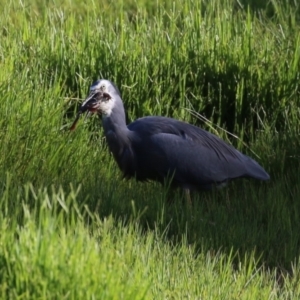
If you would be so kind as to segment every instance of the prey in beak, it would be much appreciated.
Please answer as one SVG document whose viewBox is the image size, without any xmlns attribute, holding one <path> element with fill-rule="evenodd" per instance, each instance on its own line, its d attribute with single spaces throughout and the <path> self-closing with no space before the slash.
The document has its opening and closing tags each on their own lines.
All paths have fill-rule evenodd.
<svg viewBox="0 0 300 300">
<path fill-rule="evenodd" d="M 101 102 L 104 99 L 110 99 L 110 96 L 102 91 L 96 90 L 92 90 L 81 106 L 77 115 L 75 119 L 70 128 L 71 131 L 75 130 L 77 123 L 80 118 L 81 115 L 86 112 L 86 117 L 90 116 L 91 114 L 100 112 L 100 108 Z"/>
</svg>

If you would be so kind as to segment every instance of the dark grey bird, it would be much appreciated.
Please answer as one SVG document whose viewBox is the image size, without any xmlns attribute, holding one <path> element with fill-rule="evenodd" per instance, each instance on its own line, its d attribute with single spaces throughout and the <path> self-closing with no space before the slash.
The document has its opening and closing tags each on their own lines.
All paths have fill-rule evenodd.
<svg viewBox="0 0 300 300">
<path fill-rule="evenodd" d="M 140 181 L 152 180 L 164 183 L 166 178 L 170 178 L 172 187 L 180 187 L 187 191 L 194 190 L 206 190 L 216 187 L 222 187 L 232 180 L 238 178 L 254 178 L 260 180 L 269 180 L 269 175 L 256 161 L 238 151 L 215 135 L 193 125 L 167 117 L 151 116 L 140 118 L 126 126 L 124 106 L 118 88 L 108 80 L 102 79 L 93 83 L 90 88 L 90 93 L 82 105 L 76 119 L 70 129 L 74 129 L 80 115 L 85 112 L 96 113 L 102 116 L 103 127 L 108 146 L 125 178 L 133 177 Z"/>
</svg>

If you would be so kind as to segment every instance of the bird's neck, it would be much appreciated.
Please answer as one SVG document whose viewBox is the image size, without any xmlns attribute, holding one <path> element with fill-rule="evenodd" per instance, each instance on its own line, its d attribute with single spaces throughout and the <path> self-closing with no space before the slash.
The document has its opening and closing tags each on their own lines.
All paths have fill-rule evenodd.
<svg viewBox="0 0 300 300">
<path fill-rule="evenodd" d="M 124 133 L 128 131 L 128 129 L 126 125 L 126 121 L 124 109 L 123 107 L 118 107 L 120 108 L 113 108 L 112 112 L 108 115 L 103 114 L 102 117 L 102 121 L 105 134 L 106 134 L 110 131 L 114 132 L 118 135 Z"/>
<path fill-rule="evenodd" d="M 120 168 L 126 174 L 126 161 L 125 164 L 122 159 L 123 155 L 130 147 L 130 132 L 126 125 L 125 116 L 124 110 L 117 111 L 113 109 L 110 115 L 102 115 L 102 122 L 106 139 L 108 146 Z"/>
<path fill-rule="evenodd" d="M 115 160 L 122 171 L 124 176 L 127 177 L 134 176 L 136 168 L 136 163 L 135 158 L 133 152 L 131 140 L 132 140 L 132 132 L 127 128 L 126 123 L 125 113 L 123 107 L 123 105 L 119 105 L 116 110 L 114 107 L 112 111 L 109 115 L 102 115 L 102 120 L 104 131 L 106 137 L 106 141 L 110 150 L 113 155 Z"/>
</svg>

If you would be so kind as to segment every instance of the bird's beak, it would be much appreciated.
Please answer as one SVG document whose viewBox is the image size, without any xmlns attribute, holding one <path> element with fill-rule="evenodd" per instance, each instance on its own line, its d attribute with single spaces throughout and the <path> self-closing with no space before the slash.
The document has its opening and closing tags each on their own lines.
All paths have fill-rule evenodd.
<svg viewBox="0 0 300 300">
<path fill-rule="evenodd" d="M 93 91 L 88 95 L 88 96 L 83 103 L 80 108 L 80 112 L 83 113 L 87 111 L 93 113 L 97 112 L 99 105 L 103 96 L 103 93 L 98 91 L 97 92 Z"/>
<path fill-rule="evenodd" d="M 77 123 L 80 117 L 83 113 L 87 112 L 87 116 L 88 116 L 92 113 L 96 113 L 98 110 L 99 104 L 103 95 L 103 93 L 101 92 L 96 92 L 92 91 L 85 100 L 81 106 L 78 113 L 77 114 L 76 118 L 70 128 L 70 130 L 75 130 L 76 126 Z"/>
</svg>

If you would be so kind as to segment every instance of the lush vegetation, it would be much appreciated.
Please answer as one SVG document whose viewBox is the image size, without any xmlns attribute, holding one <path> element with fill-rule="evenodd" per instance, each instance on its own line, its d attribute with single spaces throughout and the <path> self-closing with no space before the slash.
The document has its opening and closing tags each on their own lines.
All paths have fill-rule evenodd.
<svg viewBox="0 0 300 300">
<path fill-rule="evenodd" d="M 0 167 L 0 294 L 3 299 L 228 299 L 298 299 L 300 295 L 299 277 L 300 235 L 299 119 L 300 39 L 299 9 L 296 1 L 283 1 L 202 0 L 180 0 L 159 2 L 138 0 L 90 2 L 61 0 L 53 1 L 1 1 L 0 34 Z M 127 111 L 128 121 L 144 115 L 167 115 L 196 124 L 217 134 L 256 159 L 270 172 L 272 180 L 267 183 L 239 181 L 222 190 L 193 196 L 193 209 L 186 205 L 180 192 L 174 194 L 174 205 L 166 205 L 167 188 L 154 183 L 142 184 L 123 180 L 105 145 L 99 120 L 95 118 L 80 122 L 76 131 L 71 133 L 68 129 L 91 82 L 97 78 L 111 79 L 120 87 Z"/>
</svg>

